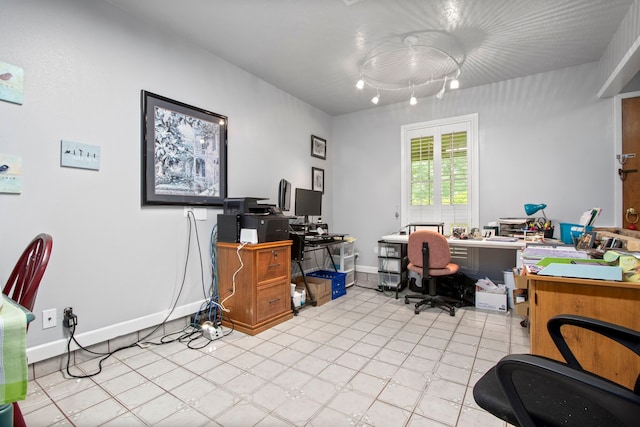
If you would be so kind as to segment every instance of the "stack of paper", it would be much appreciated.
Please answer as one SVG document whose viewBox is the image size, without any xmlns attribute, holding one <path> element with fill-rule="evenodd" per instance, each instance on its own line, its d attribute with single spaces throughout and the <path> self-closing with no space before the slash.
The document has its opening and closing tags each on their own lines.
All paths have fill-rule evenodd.
<svg viewBox="0 0 640 427">
<path fill-rule="evenodd" d="M 595 207 L 585 212 L 584 212 L 580 218 L 579 223 L 581 225 L 589 226 L 593 226 L 597 218 L 600 214 L 601 212 L 601 208 Z"/>
</svg>

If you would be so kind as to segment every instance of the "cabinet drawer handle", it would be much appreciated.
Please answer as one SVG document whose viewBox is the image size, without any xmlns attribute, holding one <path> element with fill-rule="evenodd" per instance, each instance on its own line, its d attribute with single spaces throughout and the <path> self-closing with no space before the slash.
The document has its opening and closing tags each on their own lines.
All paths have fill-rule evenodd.
<svg viewBox="0 0 640 427">
<path fill-rule="evenodd" d="M 269 301 L 269 304 L 272 304 L 277 302 L 281 300 L 280 299 L 279 297 L 275 299 Z"/>
<path fill-rule="evenodd" d="M 269 263 L 268 268 L 273 268 L 278 267 L 282 264 L 278 263 L 274 263 L 276 264 L 270 264 Z"/>
</svg>

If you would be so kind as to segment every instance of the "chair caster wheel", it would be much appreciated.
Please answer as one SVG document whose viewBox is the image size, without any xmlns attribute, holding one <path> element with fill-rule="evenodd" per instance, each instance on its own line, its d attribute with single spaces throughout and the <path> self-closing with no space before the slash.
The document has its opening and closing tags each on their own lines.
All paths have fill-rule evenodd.
<svg viewBox="0 0 640 427">
<path fill-rule="evenodd" d="M 449 312 L 450 316 L 455 316 L 455 309 L 456 308 L 452 307 Z"/>
<path fill-rule="evenodd" d="M 419 314 L 420 310 L 416 309 L 415 308 L 414 312 L 416 315 Z"/>
<path fill-rule="evenodd" d="M 406 296 L 404 299 L 404 303 L 407 304 L 409 304 L 409 300 Z"/>
</svg>

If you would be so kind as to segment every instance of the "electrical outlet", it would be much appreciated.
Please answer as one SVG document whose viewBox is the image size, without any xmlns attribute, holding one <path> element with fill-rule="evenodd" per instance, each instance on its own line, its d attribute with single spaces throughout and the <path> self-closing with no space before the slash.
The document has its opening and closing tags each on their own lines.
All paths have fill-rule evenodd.
<svg viewBox="0 0 640 427">
<path fill-rule="evenodd" d="M 42 313 L 42 328 L 45 329 L 52 328 L 56 326 L 57 320 L 57 311 L 54 307 L 54 309 L 43 310 Z"/>
<path fill-rule="evenodd" d="M 205 208 L 199 208 L 185 207 L 184 210 L 184 218 L 188 217 L 190 211 L 191 212 L 192 212 L 195 219 L 199 221 L 206 221 L 207 219 L 207 209 Z"/>
</svg>

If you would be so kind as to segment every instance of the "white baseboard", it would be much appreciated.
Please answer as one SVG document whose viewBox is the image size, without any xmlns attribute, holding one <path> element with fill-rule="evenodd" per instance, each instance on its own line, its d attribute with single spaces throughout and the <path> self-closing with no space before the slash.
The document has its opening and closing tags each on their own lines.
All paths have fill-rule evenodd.
<svg viewBox="0 0 640 427">
<path fill-rule="evenodd" d="M 77 334 L 74 337 L 85 347 L 100 343 L 128 334 L 158 325 L 164 321 L 168 314 L 169 310 L 160 312 L 108 326 L 103 328 Z M 68 339 L 66 338 L 27 348 L 27 359 L 29 364 L 38 362 L 67 353 L 67 347 Z M 190 303 L 180 307 L 176 307 L 167 320 L 168 321 L 188 316 L 197 312 L 202 306 L 204 300 L 196 302 Z M 78 348 L 74 343 L 71 349 L 74 350 Z"/>
<path fill-rule="evenodd" d="M 371 266 L 366 266 L 358 265 L 356 266 L 356 270 L 357 272 L 368 273 L 377 274 L 378 270 L 377 267 Z"/>
</svg>

